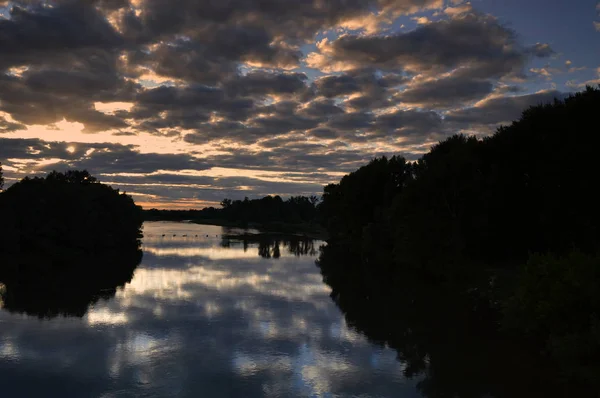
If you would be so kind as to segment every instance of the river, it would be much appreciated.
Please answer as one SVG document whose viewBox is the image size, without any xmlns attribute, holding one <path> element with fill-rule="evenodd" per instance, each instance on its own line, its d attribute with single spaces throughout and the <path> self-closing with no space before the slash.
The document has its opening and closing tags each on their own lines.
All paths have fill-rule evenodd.
<svg viewBox="0 0 600 398">
<path fill-rule="evenodd" d="M 381 344 L 375 344 L 347 325 L 344 316 L 331 298 L 331 288 L 326 285 L 315 262 L 322 242 L 281 238 L 258 241 L 237 236 L 245 231 L 184 223 L 154 222 L 144 224 L 143 257 L 130 282 L 73 313 L 63 310 L 61 315 L 0 309 L 0 397 L 406 397 L 422 397 L 417 387 L 422 377 L 406 378 L 404 362 L 397 360 L 397 352 Z M 37 305 L 52 304 L 42 296 Z"/>
</svg>

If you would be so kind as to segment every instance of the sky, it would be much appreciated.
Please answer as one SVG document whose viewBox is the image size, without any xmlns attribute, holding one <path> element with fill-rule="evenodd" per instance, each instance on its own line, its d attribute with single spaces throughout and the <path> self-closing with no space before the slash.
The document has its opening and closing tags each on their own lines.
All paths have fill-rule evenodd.
<svg viewBox="0 0 600 398">
<path fill-rule="evenodd" d="M 26 176 L 41 175 L 53 170 L 86 169 L 103 182 L 128 193 L 143 207 L 182 209 L 216 206 L 225 198 L 322 194 L 322 187 L 380 155 L 400 155 L 415 161 L 435 143 L 455 133 L 485 136 L 518 117 L 525 108 L 600 84 L 600 3 L 596 0 L 260 0 L 40 0 L 0 1 L 0 156 L 7 187 Z"/>
</svg>

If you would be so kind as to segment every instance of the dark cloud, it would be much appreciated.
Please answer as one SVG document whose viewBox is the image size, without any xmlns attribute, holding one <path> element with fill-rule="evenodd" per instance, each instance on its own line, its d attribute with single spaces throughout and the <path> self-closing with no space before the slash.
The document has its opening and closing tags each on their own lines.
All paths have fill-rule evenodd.
<svg viewBox="0 0 600 398">
<path fill-rule="evenodd" d="M 388 89 L 407 82 L 408 78 L 403 73 L 392 73 L 382 74 L 374 68 L 365 68 L 349 71 L 341 75 L 329 75 L 316 80 L 314 84 L 318 94 L 329 98 L 347 95 L 359 92 L 374 95 L 378 93 L 382 94 Z"/>
<path fill-rule="evenodd" d="M 331 116 L 345 113 L 344 109 L 340 108 L 334 101 L 327 99 L 320 99 L 307 103 L 300 111 L 300 113 L 309 117 L 317 118 L 322 121 L 327 120 Z"/>
<path fill-rule="evenodd" d="M 319 123 L 314 119 L 294 114 L 291 115 L 278 115 L 266 117 L 260 117 L 253 120 L 253 122 L 257 124 L 257 129 L 267 132 L 271 132 L 271 134 L 283 134 L 294 131 L 304 131 L 316 127 Z"/>
<path fill-rule="evenodd" d="M 463 67 L 462 72 L 476 78 L 499 77 L 519 74 L 530 55 L 545 56 L 550 49 L 539 45 L 535 51 L 526 48 L 519 43 L 516 33 L 504 26 L 497 20 L 491 16 L 474 13 L 468 13 L 446 20 L 442 20 L 423 25 L 412 31 L 386 36 L 360 36 L 352 35 L 344 36 L 330 43 L 325 43 L 321 49 L 326 58 L 313 60 L 314 66 L 325 66 L 330 62 L 343 62 L 356 67 L 374 67 L 389 70 L 403 69 L 419 73 L 428 72 L 433 73 Z"/>
<path fill-rule="evenodd" d="M 317 128 L 306 132 L 310 135 L 316 137 L 314 138 L 327 139 L 334 139 L 340 136 L 339 132 L 333 129 L 327 128 Z"/>
<path fill-rule="evenodd" d="M 439 134 L 442 133 L 442 118 L 438 113 L 431 111 L 403 110 L 399 110 L 391 113 L 380 115 L 377 119 L 373 129 L 376 134 L 400 138 L 411 137 L 411 141 L 419 140 L 426 141 L 428 137 L 435 133 Z"/>
<path fill-rule="evenodd" d="M 405 83 L 409 80 L 403 73 L 391 73 L 383 74 L 372 68 L 364 68 L 350 71 L 341 75 L 334 75 L 326 76 L 315 81 L 314 86 L 317 95 L 321 95 L 327 98 L 341 97 L 353 95 L 351 99 L 345 101 L 344 105 L 356 110 L 367 110 L 387 107 L 392 105 L 391 98 L 395 91 L 391 89 Z"/>
<path fill-rule="evenodd" d="M 545 43 L 537 43 L 536 45 L 532 46 L 529 50 L 532 54 L 538 57 L 542 58 L 549 57 L 555 54 L 554 50 L 547 44 Z"/>
<path fill-rule="evenodd" d="M 0 110 L 10 114 L 14 120 L 20 123 L 29 125 L 36 124 L 51 124 L 64 120 L 84 123 L 86 132 L 93 132 L 128 127 L 127 123 L 119 117 L 102 113 L 94 109 L 94 102 L 114 96 L 113 100 L 126 98 L 116 86 L 114 92 L 107 89 L 105 95 L 93 88 L 94 84 L 90 83 L 91 87 L 76 78 L 55 91 L 51 89 L 58 86 L 58 81 L 68 81 L 70 76 L 77 76 L 77 74 L 57 72 L 40 72 L 20 77 L 0 74 Z M 52 82 L 52 77 L 56 77 L 57 81 Z M 103 84 L 97 80 L 93 80 L 99 84 Z M 42 77 L 46 73 L 46 78 Z"/>
<path fill-rule="evenodd" d="M 19 130 L 22 130 L 26 128 L 26 126 L 22 124 L 7 121 L 4 117 L 0 117 L 0 134 L 4 133 L 8 133 Z"/>
<path fill-rule="evenodd" d="M 348 74 L 343 75 L 334 75 L 326 76 L 317 80 L 315 83 L 319 93 L 324 96 L 329 98 L 339 96 L 351 94 L 361 90 L 361 86 L 355 77 Z"/>
<path fill-rule="evenodd" d="M 537 93 L 519 96 L 491 98 L 479 104 L 475 107 L 453 111 L 449 112 L 445 118 L 445 122 L 453 123 L 467 127 L 481 125 L 495 125 L 501 123 L 508 123 L 519 118 L 522 112 L 528 107 L 551 102 L 556 98 L 563 99 L 569 95 L 556 91 L 545 91 Z"/>
<path fill-rule="evenodd" d="M 107 21 L 105 17 L 95 8 L 84 2 L 67 2 L 51 7 L 40 4 L 26 8 L 22 8 L 17 5 L 11 9 L 11 19 L 0 19 L 0 52 L 2 56 L 0 60 L 0 70 L 12 66 L 45 64 L 49 62 L 64 63 L 62 57 L 69 54 L 76 55 L 81 50 L 84 56 L 87 49 L 108 50 L 116 48 L 123 44 L 122 38 Z"/>
<path fill-rule="evenodd" d="M 325 28 L 333 27 L 345 21 L 366 16 L 378 9 L 381 13 L 381 17 L 413 13 L 426 8 L 437 8 L 442 6 L 441 0 L 331 0 L 327 1 L 313 0 L 294 2 L 283 0 L 263 0 L 259 1 L 229 0 L 214 1 L 206 0 L 189 0 L 179 1 L 176 8 L 169 0 L 147 0 L 139 18 L 143 26 L 154 35 L 162 35 L 179 31 L 185 31 L 191 35 L 197 32 L 198 27 L 210 23 L 224 25 L 261 27 L 272 37 L 284 37 L 298 41 L 313 37 L 316 32 Z"/>
<path fill-rule="evenodd" d="M 108 143 L 100 144 L 90 144 L 62 142 L 54 142 L 44 141 L 40 139 L 16 139 L 0 138 L 0 159 L 8 159 L 12 158 L 25 160 L 58 159 L 64 159 L 67 161 L 74 161 L 86 157 L 86 153 L 91 150 L 124 152 L 127 151 L 133 151 L 134 147 L 125 145 Z"/>
<path fill-rule="evenodd" d="M 48 142 L 37 139 L 6 139 L 0 138 L 0 159 L 8 159 L 12 158 L 25 160 L 62 159 L 61 161 L 44 166 L 40 168 L 34 166 L 35 170 L 46 171 L 55 169 L 60 170 L 69 168 L 86 169 L 95 174 L 107 174 L 124 172 L 141 173 L 151 173 L 161 170 L 170 170 L 174 171 L 187 169 L 196 170 L 202 170 L 212 167 L 207 162 L 194 157 L 188 154 L 174 154 L 140 153 L 135 146 L 105 143 L 97 144 L 58 142 Z"/>
<path fill-rule="evenodd" d="M 327 126 L 331 128 L 342 130 L 349 132 L 354 132 L 371 126 L 375 119 L 375 117 L 373 114 L 366 112 L 357 112 L 353 113 L 347 113 L 339 115 L 332 117 Z"/>
<path fill-rule="evenodd" d="M 296 94 L 302 92 L 307 88 L 305 84 L 307 77 L 304 73 L 272 73 L 264 71 L 255 71 L 243 76 L 239 76 L 233 80 L 225 83 L 225 91 L 232 96 L 263 96 L 269 94 Z"/>
<path fill-rule="evenodd" d="M 159 75 L 194 83 L 216 85 L 225 80 L 234 78 L 238 72 L 238 66 L 240 62 L 253 62 L 275 67 L 294 66 L 298 64 L 301 54 L 294 50 L 278 47 L 270 43 L 272 38 L 259 28 L 246 29 L 239 27 L 213 28 L 204 25 L 203 32 L 195 38 L 176 39 L 172 41 L 163 41 L 149 47 L 143 47 L 141 51 L 129 52 L 128 59 L 131 71 L 141 74 L 149 70 Z"/>
<path fill-rule="evenodd" d="M 98 174 L 114 173 L 121 172 L 152 173 L 161 170 L 202 170 L 211 167 L 206 162 L 186 154 L 173 154 L 141 153 L 133 150 L 130 148 L 124 147 L 117 150 L 98 150 L 86 157 L 56 165 L 47 166 L 46 169 L 61 168 L 69 168 L 86 169 Z"/>
<path fill-rule="evenodd" d="M 467 103 L 481 99 L 492 92 L 494 88 L 493 84 L 489 80 L 474 79 L 464 75 L 451 76 L 447 77 L 428 81 L 411 86 L 407 89 L 398 93 L 396 99 L 404 103 L 415 104 L 425 107 L 438 108 L 448 108 L 455 107 L 457 103 Z"/>
</svg>

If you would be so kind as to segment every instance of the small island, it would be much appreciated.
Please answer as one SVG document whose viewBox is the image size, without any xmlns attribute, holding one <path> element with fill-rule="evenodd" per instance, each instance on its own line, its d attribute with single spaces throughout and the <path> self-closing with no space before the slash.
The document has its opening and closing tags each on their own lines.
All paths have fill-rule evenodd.
<svg viewBox="0 0 600 398">
<path fill-rule="evenodd" d="M 142 220 L 140 207 L 136 206 L 131 197 L 99 182 L 86 171 L 68 171 L 64 173 L 53 172 L 44 177 L 26 178 L 14 184 L 0 195 L 0 207 L 3 217 L 0 239 L 2 258 L 0 266 L 0 301 L 5 309 L 43 317 L 62 315 L 84 316 L 89 305 L 101 298 L 108 298 L 114 295 L 117 287 L 130 281 L 142 255 L 140 245 Z"/>
</svg>

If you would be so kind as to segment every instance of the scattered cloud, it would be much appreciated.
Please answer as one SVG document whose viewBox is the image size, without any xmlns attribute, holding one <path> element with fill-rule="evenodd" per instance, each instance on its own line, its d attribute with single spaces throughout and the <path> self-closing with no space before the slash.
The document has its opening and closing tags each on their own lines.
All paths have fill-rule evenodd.
<svg viewBox="0 0 600 398">
<path fill-rule="evenodd" d="M 17 0 L 0 4 L 6 8 L 0 22 L 0 155 L 9 183 L 27 174 L 71 167 L 86 168 L 150 199 L 162 205 L 175 202 L 180 194 L 180 204 L 218 202 L 218 195 L 236 196 L 236 189 L 245 194 L 293 193 L 294 183 L 299 192 L 319 194 L 321 185 L 336 180 L 342 172 L 350 171 L 377 155 L 400 154 L 414 160 L 436 141 L 459 131 L 492 132 L 498 123 L 511 121 L 524 107 L 563 93 L 539 90 L 555 83 L 558 75 L 572 72 L 567 87 L 580 87 L 597 80 L 592 71 L 571 62 L 556 66 L 561 56 L 539 36 L 527 42 L 508 22 L 478 10 L 478 4 L 459 0 L 309 0 L 305 1 L 271 0 L 173 1 L 163 0 L 91 0 L 77 3 L 70 0 Z M 251 173 L 242 182 L 202 174 L 217 167 Z M 314 181 L 299 181 L 288 173 L 320 174 Z M 184 169 L 198 174 L 186 181 L 172 177 Z M 152 186 L 145 185 L 130 173 L 151 176 Z M 278 173 L 284 177 L 277 181 L 267 180 L 261 172 Z"/>
</svg>

